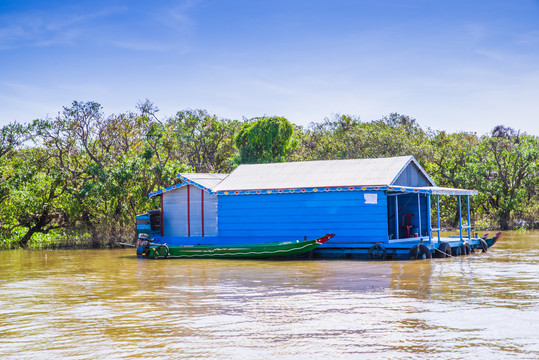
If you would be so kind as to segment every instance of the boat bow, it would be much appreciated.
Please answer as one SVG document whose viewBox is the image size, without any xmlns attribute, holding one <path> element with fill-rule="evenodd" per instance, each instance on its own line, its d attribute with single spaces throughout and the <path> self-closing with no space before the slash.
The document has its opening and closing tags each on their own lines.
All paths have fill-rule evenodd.
<svg viewBox="0 0 539 360">
<path fill-rule="evenodd" d="M 335 236 L 335 234 L 334 234 L 329 233 L 324 236 L 315 240 L 318 244 L 323 244 L 327 242 L 329 240 Z"/>
</svg>

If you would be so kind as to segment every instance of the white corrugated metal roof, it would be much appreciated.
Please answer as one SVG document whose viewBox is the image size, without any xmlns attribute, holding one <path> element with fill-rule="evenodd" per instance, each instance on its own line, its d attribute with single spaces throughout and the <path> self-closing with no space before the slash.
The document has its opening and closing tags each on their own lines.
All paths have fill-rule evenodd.
<svg viewBox="0 0 539 360">
<path fill-rule="evenodd" d="M 214 189 L 222 180 L 226 178 L 229 174 L 202 173 L 181 173 L 177 176 L 183 179 L 187 179 L 209 189 Z"/>
<path fill-rule="evenodd" d="M 387 158 L 337 160 L 291 162 L 283 163 L 261 164 L 240 165 L 227 177 L 212 189 L 218 191 L 254 190 L 259 189 L 287 189 L 313 187 L 352 186 L 384 186 L 391 185 L 408 163 L 414 161 L 419 169 L 423 170 L 411 155 Z"/>
</svg>

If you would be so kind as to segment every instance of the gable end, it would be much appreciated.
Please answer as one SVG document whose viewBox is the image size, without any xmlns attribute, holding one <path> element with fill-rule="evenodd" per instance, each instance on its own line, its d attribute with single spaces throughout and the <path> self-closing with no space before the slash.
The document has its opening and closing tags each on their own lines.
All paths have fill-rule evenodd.
<svg viewBox="0 0 539 360">
<path fill-rule="evenodd" d="M 414 160 L 408 162 L 406 166 L 400 172 L 392 183 L 392 185 L 396 185 L 414 187 L 435 186 L 434 182 L 426 173 Z"/>
</svg>

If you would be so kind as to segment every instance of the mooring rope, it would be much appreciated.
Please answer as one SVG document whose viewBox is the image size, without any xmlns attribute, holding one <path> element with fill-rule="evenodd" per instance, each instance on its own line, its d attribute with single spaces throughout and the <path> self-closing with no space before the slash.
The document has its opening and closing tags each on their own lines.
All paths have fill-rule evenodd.
<svg viewBox="0 0 539 360">
<path fill-rule="evenodd" d="M 441 253 L 446 255 L 447 256 L 452 258 L 453 256 L 450 254 L 446 254 L 448 253 L 443 252 L 437 248 L 435 248 L 435 251 L 437 251 Z"/>
</svg>

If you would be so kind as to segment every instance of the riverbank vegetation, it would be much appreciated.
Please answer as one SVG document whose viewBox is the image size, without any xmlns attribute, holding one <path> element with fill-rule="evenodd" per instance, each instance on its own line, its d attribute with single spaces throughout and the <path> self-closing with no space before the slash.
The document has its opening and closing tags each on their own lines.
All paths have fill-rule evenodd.
<svg viewBox="0 0 539 360">
<path fill-rule="evenodd" d="M 367 158 L 413 155 L 440 186 L 479 190 L 479 195 L 472 197 L 472 223 L 475 228 L 534 228 L 539 227 L 539 154 L 539 138 L 509 127 L 496 126 L 490 134 L 479 135 L 465 132 L 450 133 L 422 128 L 412 117 L 394 113 L 377 120 L 363 121 L 353 115 L 336 115 L 306 126 L 295 125 L 282 117 L 265 117 L 237 120 L 225 119 L 201 110 L 183 110 L 166 119 L 158 118 L 158 108 L 148 100 L 138 104 L 135 111 L 106 115 L 100 104 L 93 102 L 73 102 L 56 116 L 38 119 L 28 124 L 12 123 L 0 128 L 0 246 L 94 247 L 113 246 L 120 242 L 133 242 L 135 215 L 159 207 L 156 199 L 148 199 L 148 193 L 178 182 L 176 175 L 181 172 L 231 172 L 239 163 Z M 458 222 L 455 198 L 441 197 L 441 212 L 444 227 L 454 227 Z"/>
</svg>

